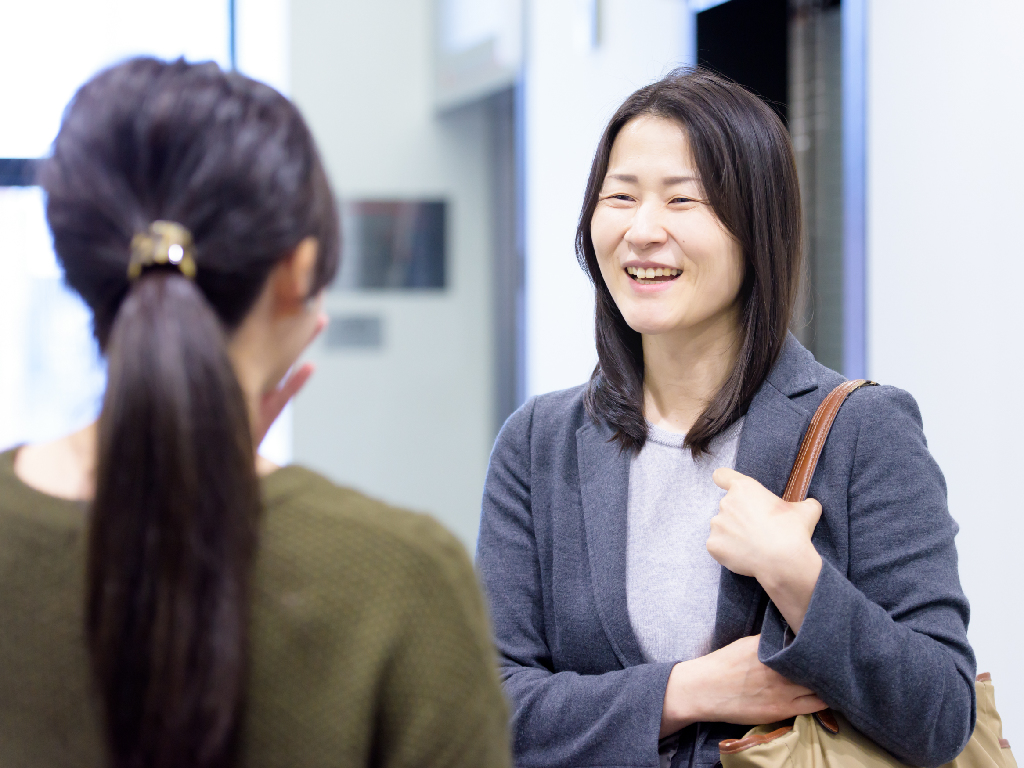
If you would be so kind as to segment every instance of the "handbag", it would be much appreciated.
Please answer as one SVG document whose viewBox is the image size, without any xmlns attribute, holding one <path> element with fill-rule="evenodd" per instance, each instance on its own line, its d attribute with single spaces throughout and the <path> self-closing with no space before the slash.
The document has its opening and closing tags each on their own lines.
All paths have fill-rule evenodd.
<svg viewBox="0 0 1024 768">
<path fill-rule="evenodd" d="M 780 723 L 757 726 L 740 739 L 726 739 L 719 743 L 722 768 L 894 768 L 902 764 L 858 731 L 840 714 L 830 709 L 810 715 L 802 715 Z M 994 691 L 990 675 L 986 673 L 976 677 L 977 720 L 974 732 L 963 752 L 942 768 L 1018 768 L 1008 743 L 1002 736 L 1001 718 L 995 708 Z M 818 408 L 804 437 L 782 499 L 792 502 L 803 501 L 830 429 L 842 404 L 851 393 L 862 386 L 875 384 L 865 380 L 854 380 L 843 383 L 832 391 Z"/>
</svg>

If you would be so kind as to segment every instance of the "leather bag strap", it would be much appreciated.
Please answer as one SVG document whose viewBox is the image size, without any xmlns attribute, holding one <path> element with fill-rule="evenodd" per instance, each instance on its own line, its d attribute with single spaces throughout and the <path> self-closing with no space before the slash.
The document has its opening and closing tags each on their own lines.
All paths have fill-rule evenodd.
<svg viewBox="0 0 1024 768">
<path fill-rule="evenodd" d="M 799 502 L 805 500 L 812 477 L 832 425 L 842 405 L 852 392 L 864 386 L 878 386 L 875 382 L 864 379 L 858 379 L 844 382 L 831 391 L 817 409 L 805 434 L 782 497 L 786 502 Z"/>
</svg>

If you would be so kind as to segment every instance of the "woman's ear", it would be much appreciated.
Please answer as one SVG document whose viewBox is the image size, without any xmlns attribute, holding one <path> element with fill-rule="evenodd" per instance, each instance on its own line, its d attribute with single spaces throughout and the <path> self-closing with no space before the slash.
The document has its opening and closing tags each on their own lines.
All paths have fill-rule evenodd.
<svg viewBox="0 0 1024 768">
<path fill-rule="evenodd" d="M 313 237 L 306 237 L 284 258 L 277 265 L 272 272 L 270 280 L 273 287 L 274 307 L 275 314 L 286 315 L 292 314 L 303 309 L 312 289 L 318 252 L 318 240 Z"/>
</svg>

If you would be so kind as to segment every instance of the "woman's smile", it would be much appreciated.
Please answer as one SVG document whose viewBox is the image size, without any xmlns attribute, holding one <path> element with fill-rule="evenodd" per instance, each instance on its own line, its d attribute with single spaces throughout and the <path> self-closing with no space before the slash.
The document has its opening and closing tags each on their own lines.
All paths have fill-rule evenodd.
<svg viewBox="0 0 1024 768">
<path fill-rule="evenodd" d="M 668 267 L 644 265 L 636 264 L 638 265 L 626 265 L 625 270 L 630 277 L 635 281 L 642 284 L 668 282 L 675 279 L 682 274 L 682 270 Z"/>
<path fill-rule="evenodd" d="M 624 270 L 630 281 L 632 290 L 639 294 L 659 293 L 667 290 L 672 287 L 683 273 L 682 269 L 670 267 L 650 262 L 638 262 L 625 265 Z"/>
</svg>

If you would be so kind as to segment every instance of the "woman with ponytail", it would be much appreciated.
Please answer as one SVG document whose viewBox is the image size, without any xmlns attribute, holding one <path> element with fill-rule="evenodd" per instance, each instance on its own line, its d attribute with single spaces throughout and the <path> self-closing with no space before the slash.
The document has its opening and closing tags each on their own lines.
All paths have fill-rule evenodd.
<svg viewBox="0 0 1024 768">
<path fill-rule="evenodd" d="M 283 377 L 323 324 L 319 296 L 337 270 L 339 236 L 334 200 L 310 132 L 295 107 L 273 89 L 210 64 L 134 59 L 101 73 L 81 88 L 70 105 L 41 178 L 54 245 L 67 281 L 93 312 L 95 336 L 108 362 L 108 384 L 99 422 L 69 437 L 0 454 L 0 767 L 185 768 L 232 766 L 503 766 L 508 763 L 504 704 L 493 663 L 487 621 L 470 564 L 457 542 L 432 520 L 380 504 L 298 467 L 273 468 L 255 453 Z"/>
</svg>

